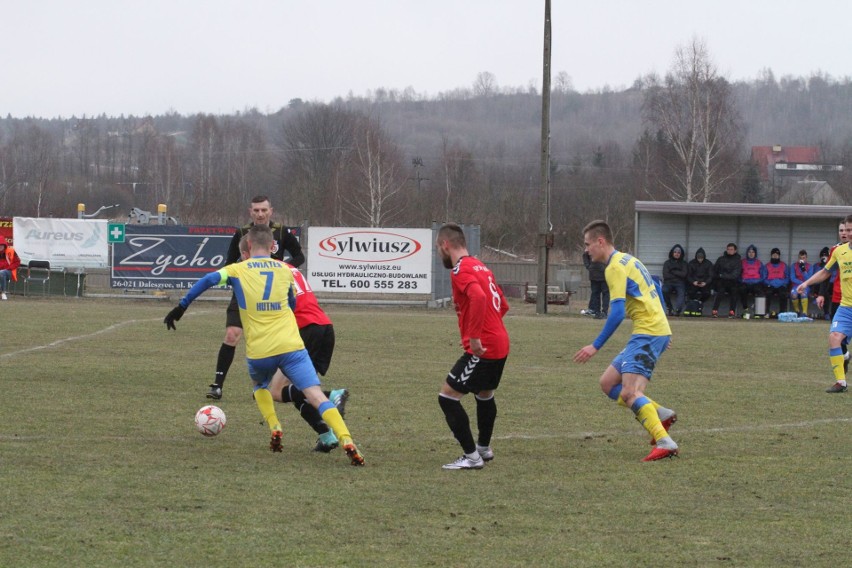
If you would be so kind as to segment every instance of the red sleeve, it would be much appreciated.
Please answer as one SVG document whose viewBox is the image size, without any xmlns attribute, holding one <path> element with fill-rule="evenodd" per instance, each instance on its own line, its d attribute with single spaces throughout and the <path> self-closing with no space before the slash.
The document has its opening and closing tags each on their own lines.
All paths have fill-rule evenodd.
<svg viewBox="0 0 852 568">
<path fill-rule="evenodd" d="M 476 280 L 471 280 L 463 291 L 469 300 L 466 316 L 465 328 L 468 333 L 468 338 L 474 338 L 481 339 L 487 306 L 487 296 Z"/>
</svg>

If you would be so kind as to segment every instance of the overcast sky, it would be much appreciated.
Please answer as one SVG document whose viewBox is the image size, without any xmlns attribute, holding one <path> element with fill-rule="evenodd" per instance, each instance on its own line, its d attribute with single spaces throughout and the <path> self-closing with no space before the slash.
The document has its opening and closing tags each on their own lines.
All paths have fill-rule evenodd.
<svg viewBox="0 0 852 568">
<path fill-rule="evenodd" d="M 294 98 L 327 102 L 338 96 L 361 95 L 381 87 L 402 90 L 409 86 L 421 94 L 431 96 L 460 87 L 471 87 L 479 72 L 492 72 L 500 87 L 542 85 L 543 0 L 76 0 L 0 0 L 0 116 L 68 117 L 72 116 L 161 114 L 166 112 L 227 114 L 255 107 L 263 112 L 274 112 Z M 672 66 L 675 49 L 697 38 L 703 40 L 721 73 L 732 80 L 753 79 L 767 67 L 777 76 L 809 76 L 818 70 L 838 79 L 852 75 L 852 0 L 716 0 L 709 2 L 674 0 L 552 0 L 553 43 L 552 77 L 565 70 L 578 91 L 625 87 L 649 72 L 663 73 Z"/>
</svg>

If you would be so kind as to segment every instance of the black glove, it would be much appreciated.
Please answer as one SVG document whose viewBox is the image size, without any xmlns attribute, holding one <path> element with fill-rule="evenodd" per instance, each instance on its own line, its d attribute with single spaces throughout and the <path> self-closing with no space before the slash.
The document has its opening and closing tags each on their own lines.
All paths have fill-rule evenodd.
<svg viewBox="0 0 852 568">
<path fill-rule="evenodd" d="M 176 330 L 175 322 L 180 320 L 186 310 L 183 306 L 178 305 L 171 310 L 165 318 L 164 321 L 168 329 Z"/>
</svg>

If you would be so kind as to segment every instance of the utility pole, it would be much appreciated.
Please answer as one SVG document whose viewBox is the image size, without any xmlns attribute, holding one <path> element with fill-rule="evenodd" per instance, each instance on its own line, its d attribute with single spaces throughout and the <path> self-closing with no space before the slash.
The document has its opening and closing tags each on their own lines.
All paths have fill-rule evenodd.
<svg viewBox="0 0 852 568">
<path fill-rule="evenodd" d="M 411 180 L 416 181 L 418 193 L 420 192 L 421 188 L 421 183 L 424 181 L 430 181 L 430 178 L 421 177 L 420 168 L 424 165 L 421 157 L 416 157 L 412 159 L 412 165 L 415 171 L 415 177 L 410 177 L 407 179 Z"/>
<path fill-rule="evenodd" d="M 551 86 L 550 84 L 551 66 L 551 0 L 545 0 L 542 100 L 541 149 L 541 195 L 542 199 L 538 238 L 539 242 L 536 314 L 547 314 L 547 283 L 549 248 L 553 247 L 552 227 L 550 221 L 550 105 Z"/>
</svg>

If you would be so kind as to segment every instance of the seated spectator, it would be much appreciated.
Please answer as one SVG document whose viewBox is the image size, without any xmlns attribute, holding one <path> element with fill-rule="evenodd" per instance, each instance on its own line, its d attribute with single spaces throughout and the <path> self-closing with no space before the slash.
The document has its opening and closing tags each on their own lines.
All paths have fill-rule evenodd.
<svg viewBox="0 0 852 568">
<path fill-rule="evenodd" d="M 789 267 L 789 279 L 791 283 L 791 289 L 790 296 L 792 303 L 793 310 L 800 316 L 807 316 L 808 312 L 810 288 L 808 286 L 801 295 L 797 290 L 797 287 L 810 277 L 813 273 L 812 267 L 808 260 L 807 250 L 799 250 L 798 261 Z"/>
<path fill-rule="evenodd" d="M 746 256 L 742 261 L 742 267 L 740 295 L 741 304 L 744 312 L 749 310 L 748 299 L 750 295 L 754 298 L 765 296 L 764 284 L 766 279 L 766 269 L 762 262 L 758 257 L 758 252 L 756 246 L 752 244 L 747 247 Z"/>
<path fill-rule="evenodd" d="M 777 313 L 787 312 L 787 299 L 789 292 L 789 278 L 788 269 L 786 263 L 781 260 L 781 252 L 779 248 L 773 248 L 771 251 L 770 261 L 765 265 L 764 270 L 766 275 L 765 282 L 766 308 L 770 313 L 770 317 L 777 316 Z M 773 298 L 777 298 L 778 302 L 778 311 L 771 310 L 771 303 Z"/>
<path fill-rule="evenodd" d="M 680 316 L 683 310 L 686 292 L 687 264 L 684 258 L 684 250 L 681 245 L 675 244 L 671 249 L 668 256 L 668 260 L 664 262 L 662 270 L 662 291 L 663 297 L 669 316 L 673 315 Z"/>
<path fill-rule="evenodd" d="M 713 318 L 718 317 L 718 311 L 723 296 L 727 296 L 729 304 L 729 318 L 736 317 L 736 307 L 739 295 L 740 283 L 740 278 L 742 274 L 742 264 L 737 245 L 730 242 L 726 247 L 726 251 L 717 259 L 714 265 L 714 272 L 713 279 L 716 290 L 712 313 Z"/>
<path fill-rule="evenodd" d="M 21 262 L 12 245 L 8 243 L 5 237 L 0 236 L 0 300 L 7 300 L 8 285 L 10 281 L 14 282 L 17 281 L 17 270 Z"/>
<path fill-rule="evenodd" d="M 687 281 L 688 285 L 687 296 L 690 300 L 699 300 L 702 304 L 712 295 L 713 265 L 706 258 L 706 254 L 704 248 L 700 248 L 696 251 L 694 259 L 689 262 L 687 268 Z"/>
</svg>

